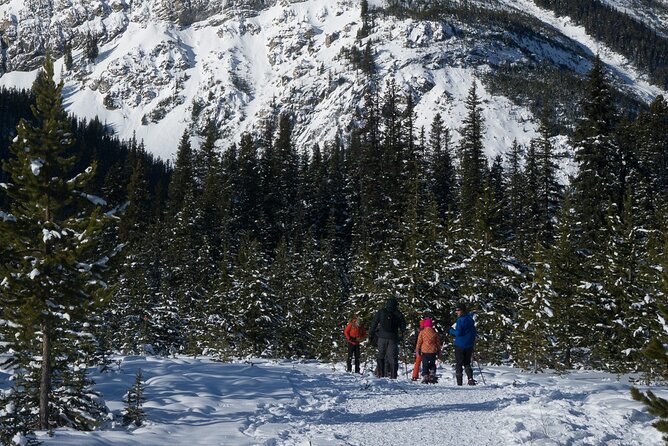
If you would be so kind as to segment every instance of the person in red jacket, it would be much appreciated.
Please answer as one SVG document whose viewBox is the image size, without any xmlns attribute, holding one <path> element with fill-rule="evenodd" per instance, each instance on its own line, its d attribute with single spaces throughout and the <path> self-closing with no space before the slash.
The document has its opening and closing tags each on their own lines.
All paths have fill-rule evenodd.
<svg viewBox="0 0 668 446">
<path fill-rule="evenodd" d="M 416 348 L 417 352 L 422 358 L 422 364 L 423 368 L 422 373 L 423 379 L 423 383 L 436 383 L 436 360 L 441 347 L 441 341 L 438 333 L 434 330 L 432 321 L 429 317 L 422 321 L 423 328 L 418 337 Z"/>
<path fill-rule="evenodd" d="M 355 373 L 360 373 L 360 344 L 367 334 L 367 331 L 359 317 L 355 314 L 345 328 L 344 333 L 348 346 L 347 360 L 346 364 L 348 373 L 352 371 L 352 359 L 354 355 L 355 367 Z"/>
</svg>

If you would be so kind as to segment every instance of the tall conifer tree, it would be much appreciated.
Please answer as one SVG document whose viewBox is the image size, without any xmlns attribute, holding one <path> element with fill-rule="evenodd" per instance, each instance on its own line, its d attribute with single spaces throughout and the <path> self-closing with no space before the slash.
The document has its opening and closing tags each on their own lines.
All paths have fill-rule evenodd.
<svg viewBox="0 0 668 446">
<path fill-rule="evenodd" d="M 75 416 L 68 418 L 72 411 L 88 404 L 92 413 L 100 413 L 81 386 L 68 403 L 58 389 L 70 375 L 68 358 L 74 361 L 86 352 L 73 350 L 72 342 L 60 342 L 69 337 L 77 346 L 78 341 L 71 338 L 70 331 L 80 327 L 103 284 L 99 277 L 100 265 L 93 256 L 93 249 L 100 240 L 101 222 L 98 208 L 91 211 L 86 208 L 86 198 L 99 206 L 104 202 L 83 193 L 87 182 L 93 178 L 95 165 L 76 175 L 70 170 L 77 160 L 66 153 L 73 143 L 70 126 L 62 102 L 62 85 L 53 81 L 53 62 L 48 55 L 33 85 L 35 103 L 32 108 L 32 122 L 22 120 L 17 127 L 18 134 L 11 147 L 12 157 L 2 165 L 11 178 L 5 186 L 11 201 L 9 212 L 0 212 L 0 236 L 10 255 L 0 265 L 4 285 L 0 298 L 3 319 L 10 321 L 11 336 L 4 335 L 5 347 L 19 354 L 8 357 L 27 378 L 22 391 L 33 396 L 30 400 L 31 410 L 39 418 L 27 420 L 27 430 L 35 428 L 48 429 L 62 424 L 85 429 L 92 427 Z M 100 420 L 92 416 L 92 424 Z"/>
<path fill-rule="evenodd" d="M 477 87 L 475 81 L 469 90 L 466 102 L 467 115 L 463 122 L 459 151 L 460 163 L 460 180 L 461 194 L 460 199 L 461 217 L 465 226 L 470 226 L 475 218 L 475 208 L 479 199 L 483 197 L 487 167 L 487 160 L 483 145 L 484 121 L 481 108 L 481 100 L 477 93 Z"/>
</svg>

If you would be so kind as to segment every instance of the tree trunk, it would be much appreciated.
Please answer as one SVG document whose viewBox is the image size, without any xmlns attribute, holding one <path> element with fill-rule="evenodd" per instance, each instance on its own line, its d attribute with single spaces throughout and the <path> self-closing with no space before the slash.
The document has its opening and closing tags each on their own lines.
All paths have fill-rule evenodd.
<svg viewBox="0 0 668 446">
<path fill-rule="evenodd" d="M 42 322 L 41 329 L 43 338 L 42 347 L 42 362 L 40 388 L 40 392 L 39 396 L 40 402 L 40 429 L 45 430 L 49 429 L 49 400 L 51 376 L 51 349 L 50 328 L 46 322 Z"/>
</svg>

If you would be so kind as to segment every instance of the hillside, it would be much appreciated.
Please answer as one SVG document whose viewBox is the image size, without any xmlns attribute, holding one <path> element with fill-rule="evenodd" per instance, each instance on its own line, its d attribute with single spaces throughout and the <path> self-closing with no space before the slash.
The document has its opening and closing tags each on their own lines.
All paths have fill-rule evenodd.
<svg viewBox="0 0 668 446">
<path fill-rule="evenodd" d="M 572 90 L 590 68 L 593 56 L 599 52 L 631 112 L 664 91 L 648 82 L 646 73 L 584 32 L 584 28 L 527 0 L 484 1 L 470 7 L 456 1 L 446 1 L 436 8 L 413 2 L 411 8 L 390 7 L 382 0 L 370 2 L 370 29 L 361 32 L 364 23 L 359 2 L 346 0 L 186 2 L 105 0 L 98 2 L 71 0 L 55 3 L 6 1 L 0 3 L 0 34 L 3 44 L 0 85 L 29 87 L 47 48 L 59 57 L 55 70 L 65 79 L 68 111 L 84 118 L 98 116 L 124 140 L 136 135 L 152 153 L 172 159 L 183 130 L 194 128 L 201 133 L 210 119 L 221 129 L 220 148 L 237 142 L 244 131 L 259 134 L 264 123 L 285 111 L 293 115 L 295 140 L 302 150 L 316 142 L 332 140 L 338 132 L 346 135 L 356 124 L 356 111 L 363 106 L 363 89 L 370 79 L 354 56 L 370 46 L 373 56 L 375 82 L 383 89 L 387 79 L 395 79 L 400 89 L 413 96 L 418 125 L 428 126 L 436 112 L 440 112 L 449 128 L 459 129 L 464 115 L 464 97 L 475 79 L 482 82 L 479 92 L 485 103 L 486 134 L 484 143 L 490 156 L 507 150 L 514 138 L 523 143 L 535 136 L 534 112 L 545 99 L 561 104 L 564 115 L 573 116 L 576 99 Z M 665 3 L 618 1 L 615 6 L 633 11 L 658 30 L 665 29 Z M 67 44 L 71 47 L 72 61 L 69 69 L 63 67 Z M 517 80 L 535 79 L 523 85 L 525 92 L 508 86 Z M 92 42 L 99 50 L 92 60 L 85 55 Z"/>
</svg>

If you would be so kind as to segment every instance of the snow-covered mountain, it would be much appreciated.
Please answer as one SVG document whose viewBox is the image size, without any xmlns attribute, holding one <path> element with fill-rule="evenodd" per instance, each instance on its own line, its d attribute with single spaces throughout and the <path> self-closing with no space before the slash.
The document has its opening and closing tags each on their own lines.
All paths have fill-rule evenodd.
<svg viewBox="0 0 668 446">
<path fill-rule="evenodd" d="M 174 155 L 179 138 L 186 129 L 202 130 L 207 120 L 214 120 L 222 131 L 221 148 L 236 142 L 244 131 L 259 132 L 262 122 L 282 110 L 293 113 L 296 143 L 301 147 L 333 139 L 337 131 L 347 132 L 354 124 L 355 110 L 363 106 L 363 89 L 368 77 L 345 55 L 353 46 L 361 49 L 371 41 L 381 88 L 390 77 L 416 101 L 417 124 L 428 126 L 437 111 L 451 128 L 458 128 L 465 113 L 464 99 L 473 81 L 500 67 L 547 64 L 581 74 L 589 70 L 593 54 L 599 53 L 613 74 L 618 88 L 646 103 L 664 91 L 650 83 L 631 63 L 588 35 L 566 17 L 558 17 L 527 0 L 488 0 L 480 3 L 483 8 L 502 10 L 531 22 L 532 33 L 517 28 L 479 25 L 454 14 L 440 20 L 406 18 L 380 13 L 374 14 L 372 33 L 359 41 L 357 37 L 362 25 L 360 0 L 0 0 L 0 38 L 2 44 L 0 85 L 29 88 L 47 49 L 58 58 L 55 70 L 64 78 L 67 109 L 82 118 L 98 116 L 126 140 L 134 135 L 152 152 L 169 159 Z M 478 92 L 485 102 L 486 142 L 490 156 L 505 150 L 515 138 L 522 143 L 535 136 L 536 125 L 529 110 L 479 84 Z M 662 34 L 667 30 L 666 2 L 640 2 L 629 0 L 606 0 L 614 6 L 632 12 Z M 96 38 L 100 53 L 91 63 L 84 53 L 89 40 Z M 63 56 L 67 42 L 72 46 L 73 65 L 66 71 Z M 371 8 L 386 8 L 386 0 L 368 1 Z M 456 0 L 441 2 L 456 6 Z"/>
</svg>

